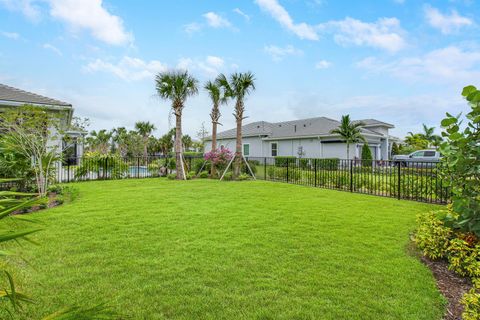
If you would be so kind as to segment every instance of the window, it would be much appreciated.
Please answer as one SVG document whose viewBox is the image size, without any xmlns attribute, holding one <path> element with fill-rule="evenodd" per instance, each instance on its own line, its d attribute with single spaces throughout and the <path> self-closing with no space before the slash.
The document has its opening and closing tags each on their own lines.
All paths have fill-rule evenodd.
<svg viewBox="0 0 480 320">
<path fill-rule="evenodd" d="M 272 157 L 276 157 L 278 153 L 278 145 L 275 141 L 275 143 L 271 143 L 271 155 Z"/>
<path fill-rule="evenodd" d="M 249 151 L 250 147 L 250 144 L 243 144 L 243 154 L 244 156 L 248 156 L 250 155 Z"/>
<path fill-rule="evenodd" d="M 424 151 L 416 151 L 418 152 L 414 152 L 411 156 L 412 158 L 416 158 L 423 157 L 424 155 Z"/>
<path fill-rule="evenodd" d="M 435 151 L 425 151 L 424 154 L 425 157 L 435 157 L 436 153 Z"/>
</svg>

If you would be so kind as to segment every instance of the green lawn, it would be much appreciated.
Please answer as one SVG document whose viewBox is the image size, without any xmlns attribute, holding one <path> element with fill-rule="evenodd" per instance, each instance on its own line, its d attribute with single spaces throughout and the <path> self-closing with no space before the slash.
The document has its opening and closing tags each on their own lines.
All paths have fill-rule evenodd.
<svg viewBox="0 0 480 320">
<path fill-rule="evenodd" d="M 20 250 L 29 263 L 20 279 L 25 290 L 37 299 L 36 303 L 25 307 L 25 319 L 35 319 L 66 306 L 108 303 L 121 315 L 135 319 L 441 319 L 444 302 L 428 269 L 407 252 L 409 233 L 414 227 L 415 214 L 434 208 L 425 204 L 270 182 L 222 182 L 207 180 L 197 180 L 182 182 L 153 179 L 135 180 L 87 182 L 78 183 L 79 195 L 72 203 L 34 214 L 29 217 L 42 223 L 44 230 L 33 237 L 39 245 L 23 244 Z"/>
</svg>

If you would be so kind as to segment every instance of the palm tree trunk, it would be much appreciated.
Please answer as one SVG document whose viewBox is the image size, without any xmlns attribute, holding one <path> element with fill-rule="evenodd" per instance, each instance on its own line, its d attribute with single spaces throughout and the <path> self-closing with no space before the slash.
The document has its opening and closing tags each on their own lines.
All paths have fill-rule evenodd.
<svg viewBox="0 0 480 320">
<path fill-rule="evenodd" d="M 211 151 L 214 152 L 216 151 L 217 147 L 217 123 L 216 121 L 212 121 L 212 142 Z M 216 172 L 215 164 L 212 161 L 211 168 L 211 176 L 215 178 Z"/>
<path fill-rule="evenodd" d="M 236 118 L 236 148 L 233 174 L 233 178 L 236 179 L 240 174 L 242 159 L 242 128 L 243 112 L 238 111 L 242 109 L 237 106 L 243 102 L 237 101 L 237 105 L 236 109 L 237 111 L 235 116 Z"/>
<path fill-rule="evenodd" d="M 179 111 L 175 111 L 176 121 L 176 131 L 175 142 L 176 164 L 176 179 L 180 180 L 184 180 L 185 178 L 183 163 L 182 154 L 182 132 L 181 123 L 182 121 L 181 116 L 181 111 L 177 110 Z"/>
</svg>

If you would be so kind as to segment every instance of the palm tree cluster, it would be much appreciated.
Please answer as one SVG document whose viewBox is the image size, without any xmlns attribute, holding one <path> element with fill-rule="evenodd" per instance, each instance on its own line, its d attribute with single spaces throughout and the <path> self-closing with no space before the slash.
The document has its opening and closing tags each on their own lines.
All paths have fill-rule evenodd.
<svg viewBox="0 0 480 320">
<path fill-rule="evenodd" d="M 227 103 L 230 98 L 235 101 L 234 114 L 237 125 L 237 135 L 234 171 L 234 177 L 237 177 L 240 173 L 242 153 L 242 125 L 245 110 L 244 103 L 245 99 L 255 88 L 255 76 L 250 72 L 244 73 L 235 73 L 228 77 L 221 73 L 214 81 L 208 81 L 204 86 L 212 102 L 212 109 L 210 113 L 212 124 L 212 151 L 216 151 L 216 140 L 217 128 L 221 116 L 220 105 Z M 171 107 L 176 120 L 174 145 L 176 158 L 176 174 L 177 179 L 185 179 L 185 172 L 183 162 L 183 150 L 186 145 L 186 141 L 182 135 L 182 114 L 187 98 L 191 97 L 198 94 L 198 81 L 186 71 L 170 71 L 157 74 L 155 81 L 157 94 L 162 98 L 171 102 Z M 212 168 L 213 174 L 216 168 Z"/>
</svg>

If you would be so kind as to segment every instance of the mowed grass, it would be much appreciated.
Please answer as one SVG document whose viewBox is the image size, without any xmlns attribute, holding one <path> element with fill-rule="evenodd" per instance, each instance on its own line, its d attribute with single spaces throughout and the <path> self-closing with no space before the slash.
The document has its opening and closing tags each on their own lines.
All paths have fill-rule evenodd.
<svg viewBox="0 0 480 320">
<path fill-rule="evenodd" d="M 31 265 L 25 267 L 21 280 L 23 289 L 36 299 L 35 304 L 27 305 L 23 315 L 25 319 L 36 319 L 66 306 L 107 304 L 123 317 L 137 319 L 441 319 L 444 308 L 444 300 L 437 290 L 431 272 L 408 252 L 409 232 L 414 228 L 415 214 L 435 208 L 425 204 L 270 182 L 169 181 L 161 179 L 87 182 L 75 184 L 79 191 L 79 198 L 68 204 L 28 216 L 39 222 L 44 230 L 32 237 L 39 245 L 26 244 L 21 247 L 22 255 Z"/>
</svg>

